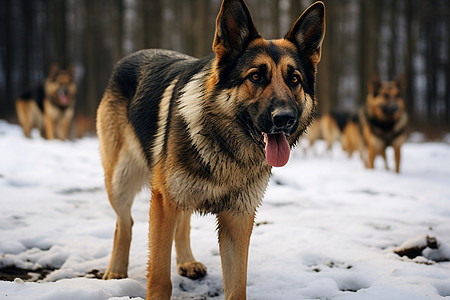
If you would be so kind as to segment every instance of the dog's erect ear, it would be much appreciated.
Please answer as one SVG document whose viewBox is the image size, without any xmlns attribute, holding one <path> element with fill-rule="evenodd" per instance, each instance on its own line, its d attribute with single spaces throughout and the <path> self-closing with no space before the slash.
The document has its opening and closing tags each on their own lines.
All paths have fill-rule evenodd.
<svg viewBox="0 0 450 300">
<path fill-rule="evenodd" d="M 59 71 L 59 67 L 58 64 L 54 63 L 50 66 L 49 74 L 48 78 L 53 81 L 54 79 L 55 81 L 57 74 L 58 76 Z"/>
<path fill-rule="evenodd" d="M 216 54 L 220 66 L 236 58 L 246 47 L 250 42 L 260 36 L 253 23 L 248 9 L 245 3 L 241 0 L 224 0 L 220 11 L 216 21 L 216 27 L 215 36 L 213 44 L 213 50 Z"/>
<path fill-rule="evenodd" d="M 304 57 L 310 59 L 315 67 L 320 60 L 322 44 L 325 33 L 325 7 L 323 2 L 316 2 L 309 7 L 299 18 L 286 36 L 285 38 L 296 45 L 300 50 L 300 54 Z"/>
<path fill-rule="evenodd" d="M 67 68 L 66 72 L 70 79 L 70 81 L 75 81 L 75 66 L 74 64 L 70 64 Z"/>
<path fill-rule="evenodd" d="M 376 74 L 372 74 L 368 82 L 368 89 L 369 93 L 373 95 L 375 98 L 378 94 L 380 89 L 381 89 L 382 83 L 378 75 Z"/>
<path fill-rule="evenodd" d="M 67 71 L 68 75 L 72 77 L 73 79 L 75 75 L 75 66 L 72 64 L 67 67 Z"/>
</svg>

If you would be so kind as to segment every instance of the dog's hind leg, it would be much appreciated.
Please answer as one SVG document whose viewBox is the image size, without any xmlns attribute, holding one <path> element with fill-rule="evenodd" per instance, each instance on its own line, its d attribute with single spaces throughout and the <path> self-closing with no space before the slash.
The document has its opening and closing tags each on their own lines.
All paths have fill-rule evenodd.
<svg viewBox="0 0 450 300">
<path fill-rule="evenodd" d="M 111 176 L 105 176 L 105 180 L 109 198 L 112 206 L 116 213 L 117 218 L 113 249 L 109 265 L 103 277 L 105 279 L 122 278 L 127 277 L 127 273 L 133 221 L 131 215 L 131 207 L 135 196 L 148 181 L 145 162 L 134 153 L 137 145 L 130 145 L 132 138 L 130 139 L 130 133 L 126 133 L 123 146 L 119 153 L 117 162 L 113 170 L 110 174 Z"/>
<path fill-rule="evenodd" d="M 131 215 L 131 207 L 135 196 L 149 179 L 148 177 L 147 164 L 143 155 L 138 141 L 130 125 L 127 125 L 126 114 L 126 107 L 115 106 L 111 106 L 108 101 L 110 96 L 107 93 L 99 106 L 97 118 L 97 127 L 100 143 L 100 151 L 105 172 L 105 184 L 110 202 L 117 216 L 113 249 L 110 262 L 103 276 L 103 279 L 110 279 L 127 277 L 127 273 L 131 235 L 133 221 Z"/>
<path fill-rule="evenodd" d="M 400 146 L 394 146 L 394 150 L 395 164 L 395 169 L 396 173 L 399 173 L 400 171 L 400 163 L 401 157 Z"/>
<path fill-rule="evenodd" d="M 254 214 L 239 214 L 221 213 L 217 215 L 220 252 L 222 261 L 223 279 L 225 295 L 225 300 L 246 300 L 246 295 L 247 269 L 249 244 L 254 222 Z"/>
<path fill-rule="evenodd" d="M 176 257 L 178 272 L 181 275 L 193 279 L 197 279 L 206 276 L 206 267 L 201 263 L 196 261 L 192 253 L 190 245 L 190 222 L 191 212 L 186 211 L 181 213 L 179 218 L 177 224 L 175 235 L 175 241 Z"/>
<path fill-rule="evenodd" d="M 132 232 L 133 221 L 131 215 L 131 203 L 127 203 L 120 207 L 118 205 L 112 204 L 117 215 L 116 227 L 114 237 L 114 242 L 110 262 L 103 276 L 103 279 L 112 279 L 125 278 L 129 275 L 127 273 L 129 258 L 129 254 Z M 111 203 L 116 203 L 115 197 L 110 197 Z M 129 194 L 127 198 L 131 198 Z"/>
<path fill-rule="evenodd" d="M 23 100 L 17 100 L 16 103 L 16 110 L 19 123 L 21 126 L 24 134 L 26 138 L 31 138 L 32 120 L 33 115 L 32 117 L 31 107 L 30 103 Z"/>
</svg>

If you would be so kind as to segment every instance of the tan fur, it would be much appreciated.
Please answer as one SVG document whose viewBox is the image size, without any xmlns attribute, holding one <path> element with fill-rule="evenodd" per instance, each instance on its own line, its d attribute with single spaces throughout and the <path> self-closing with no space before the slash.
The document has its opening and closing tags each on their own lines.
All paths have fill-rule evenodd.
<svg viewBox="0 0 450 300">
<path fill-rule="evenodd" d="M 35 101 L 29 101 L 21 99 L 18 99 L 15 104 L 16 106 L 16 110 L 19 123 L 23 130 L 25 137 L 31 138 L 31 130 L 34 128 L 38 128 L 42 136 L 44 136 L 44 125 L 43 116 L 41 111 Z"/>
<path fill-rule="evenodd" d="M 146 101 L 153 91 L 145 87 L 148 79 L 159 78 L 143 67 L 138 67 L 137 86 L 131 97 L 123 91 L 123 86 L 114 81 L 123 79 L 121 65 L 115 70 L 97 111 L 97 128 L 100 144 L 100 152 L 105 173 L 105 184 L 110 202 L 117 215 L 113 249 L 110 262 L 102 278 L 106 279 L 123 278 L 127 276 L 127 272 L 132 226 L 131 207 L 134 197 L 144 185 L 149 184 L 151 188 L 151 200 L 149 216 L 149 251 L 146 300 L 167 300 L 171 298 L 172 284 L 170 279 L 172 242 L 175 241 L 176 261 L 179 274 L 195 279 L 206 275 L 206 267 L 195 259 L 190 246 L 190 218 L 192 211 L 217 214 L 219 244 L 222 263 L 225 300 L 246 300 L 248 251 L 256 209 L 260 204 L 271 173 L 271 167 L 265 159 L 263 147 L 245 133 L 236 117 L 243 104 L 260 103 L 255 110 L 267 111 L 267 97 L 279 93 L 290 93 L 289 98 L 299 102 L 302 114 L 298 116 L 299 127 L 288 138 L 293 145 L 311 120 L 317 101 L 302 88 L 290 89 L 284 80 L 289 75 L 287 64 L 295 62 L 285 55 L 277 65 L 263 55 L 255 55 L 254 63 L 263 62 L 269 70 L 270 84 L 256 87 L 246 81 L 239 85 L 228 89 L 217 90 L 220 68 L 216 63 L 221 57 L 229 54 L 230 49 L 219 36 L 221 32 L 216 32 L 213 48 L 217 58 L 181 85 L 179 76 L 175 74 L 158 94 L 160 102 L 151 120 L 135 112 L 130 116 L 135 101 Z M 139 121 L 144 120 L 156 124 L 153 139 L 142 143 L 142 132 L 150 128 L 145 125 L 132 127 L 138 115 Z M 251 47 L 268 46 L 269 42 L 256 36 Z M 292 42 L 275 40 L 276 44 L 289 49 L 297 49 Z M 138 58 L 149 63 L 154 52 L 147 50 Z M 244 74 L 251 75 L 253 66 L 245 64 L 242 68 Z M 227 143 L 219 143 L 211 137 L 231 138 Z M 234 1 L 225 1 L 223 5 L 237 5 Z M 317 10 L 323 19 L 323 8 Z M 312 63 L 318 63 L 316 57 Z M 312 56 L 318 55 L 317 50 Z"/>
<path fill-rule="evenodd" d="M 381 82 L 377 76 L 373 76 L 369 82 L 369 94 L 367 97 L 365 111 L 361 111 L 360 118 L 362 121 L 364 142 L 367 149 L 367 154 L 366 167 L 373 169 L 376 156 L 379 155 L 383 158 L 387 171 L 389 169 L 385 151 L 388 146 L 392 146 L 394 150 L 395 168 L 396 173 L 400 173 L 401 145 L 406 141 L 406 133 L 404 129 L 407 125 L 408 120 L 408 116 L 405 110 L 405 103 L 402 95 L 404 88 L 404 79 L 401 74 L 397 79 L 391 82 Z M 383 124 L 392 124 L 392 129 L 381 134 L 370 123 L 374 121 Z M 396 105 L 398 108 L 394 114 L 388 116 L 383 110 L 384 105 Z"/>
<path fill-rule="evenodd" d="M 79 114 L 75 117 L 76 137 L 81 138 L 86 135 L 91 135 L 95 134 L 95 119 L 87 115 Z"/>
<path fill-rule="evenodd" d="M 46 138 L 50 140 L 57 138 L 64 140 L 68 137 L 70 125 L 74 115 L 74 108 L 72 107 L 68 108 L 63 111 L 56 107 L 46 98 L 44 101 L 44 122 L 45 128 Z"/>
<path fill-rule="evenodd" d="M 131 229 L 133 222 L 131 215 L 131 208 L 134 197 L 148 181 L 148 174 L 145 168 L 146 162 L 141 151 L 141 147 L 130 124 L 127 124 L 126 113 L 126 107 L 118 106 L 113 109 L 108 105 L 108 101 L 112 97 L 106 93 L 99 107 L 97 117 L 97 132 L 99 133 L 100 147 L 100 151 L 105 172 L 105 184 L 111 204 L 117 215 L 117 220 L 113 251 L 110 264 L 104 275 L 104 279 L 119 278 L 123 278 L 127 277 L 127 273 L 129 252 L 129 247 L 131 240 Z"/>
<path fill-rule="evenodd" d="M 44 84 L 44 88 L 43 111 L 40 110 L 37 104 L 38 99 L 18 99 L 16 102 L 16 109 L 20 125 L 22 126 L 25 136 L 29 139 L 31 128 L 39 128 L 41 135 L 50 140 L 57 138 L 64 140 L 68 138 L 70 126 L 74 115 L 75 98 L 76 90 L 76 85 L 74 81 L 74 69 L 72 65 L 68 70 L 60 70 L 57 65 L 52 65 L 49 75 Z M 64 97 L 60 95 L 64 94 Z M 64 98 L 64 101 L 60 100 Z"/>
<path fill-rule="evenodd" d="M 361 158 L 363 158 L 363 151 L 364 145 L 363 140 L 361 134 L 360 127 L 358 123 L 351 121 L 349 121 L 344 128 L 341 138 L 342 149 L 347 152 L 349 159 L 355 151 L 359 152 Z"/>
<path fill-rule="evenodd" d="M 320 123 L 319 119 L 317 119 L 313 121 L 308 128 L 306 136 L 309 142 L 309 146 L 310 148 L 314 148 L 315 141 L 319 139 L 321 136 L 321 132 Z"/>
<path fill-rule="evenodd" d="M 149 255 L 147 279 L 147 300 L 169 299 L 172 291 L 172 285 L 170 279 L 170 271 L 171 249 L 177 224 L 177 220 L 181 212 L 171 200 L 168 192 L 165 187 L 165 178 L 162 164 L 157 164 L 154 169 L 152 183 L 152 193 L 149 220 Z"/>
<path fill-rule="evenodd" d="M 221 213 L 217 215 L 219 231 L 219 238 L 220 252 L 222 260 L 222 268 L 224 276 L 223 281 L 224 281 L 225 299 L 235 300 L 242 299 L 246 299 L 247 266 L 248 258 L 248 249 L 254 221 L 254 214 L 235 214 Z"/>
<path fill-rule="evenodd" d="M 190 245 L 190 220 L 191 212 L 187 210 L 180 213 L 177 223 L 176 230 L 174 239 L 175 243 L 176 255 L 176 260 L 178 269 L 178 273 L 183 276 L 194 279 L 202 277 L 206 274 L 206 267 L 202 263 L 195 261 Z"/>
<path fill-rule="evenodd" d="M 74 115 L 74 110 L 76 87 L 74 81 L 74 68 L 72 65 L 67 71 L 63 70 L 59 70 L 58 66 L 53 65 L 51 69 L 49 77 L 46 81 L 45 86 L 44 115 L 44 121 L 46 136 L 49 140 L 57 138 L 64 140 L 68 137 L 70 125 Z M 67 93 L 68 103 L 61 108 L 58 102 L 58 93 L 59 89 L 67 89 L 68 95 Z"/>
<path fill-rule="evenodd" d="M 324 114 L 320 119 L 320 125 L 322 136 L 326 142 L 327 147 L 327 151 L 331 151 L 333 146 L 333 143 L 339 139 L 341 135 L 340 131 L 335 119 L 330 115 L 328 114 Z"/>
</svg>

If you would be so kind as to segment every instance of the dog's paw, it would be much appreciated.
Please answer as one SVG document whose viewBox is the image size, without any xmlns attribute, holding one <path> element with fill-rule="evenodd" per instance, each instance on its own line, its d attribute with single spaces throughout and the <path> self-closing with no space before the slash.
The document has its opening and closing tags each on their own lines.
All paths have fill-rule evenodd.
<svg viewBox="0 0 450 300">
<path fill-rule="evenodd" d="M 194 261 L 195 262 L 188 262 L 183 264 L 179 264 L 178 267 L 178 273 L 182 276 L 187 277 L 191 279 L 197 279 L 201 278 L 205 276 L 207 272 L 206 268 L 202 263 Z"/>
<path fill-rule="evenodd" d="M 103 275 L 102 278 L 104 280 L 116 279 L 120 279 L 127 278 L 128 277 L 126 273 L 125 274 L 116 272 L 113 272 L 107 269 Z"/>
</svg>

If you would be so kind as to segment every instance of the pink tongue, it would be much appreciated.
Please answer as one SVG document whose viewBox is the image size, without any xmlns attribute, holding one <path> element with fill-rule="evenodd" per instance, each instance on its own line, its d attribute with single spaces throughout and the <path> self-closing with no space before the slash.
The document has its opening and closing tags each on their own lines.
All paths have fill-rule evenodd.
<svg viewBox="0 0 450 300">
<path fill-rule="evenodd" d="M 59 94 L 58 92 L 59 99 L 62 105 L 64 105 L 64 106 L 68 104 L 68 100 L 67 96 L 63 93 L 65 92 L 60 92 Z"/>
<path fill-rule="evenodd" d="M 287 139 L 283 133 L 273 134 L 269 134 L 263 133 L 264 137 L 266 157 L 267 162 L 272 166 L 277 167 L 282 167 L 288 162 L 290 154 L 290 148 Z"/>
</svg>

